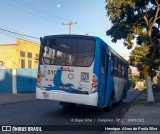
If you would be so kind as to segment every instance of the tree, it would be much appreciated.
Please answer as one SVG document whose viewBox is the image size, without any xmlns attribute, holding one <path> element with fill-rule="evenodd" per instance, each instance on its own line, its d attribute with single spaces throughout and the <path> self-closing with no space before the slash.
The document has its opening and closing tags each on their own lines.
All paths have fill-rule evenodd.
<svg viewBox="0 0 160 134">
<path fill-rule="evenodd" d="M 129 63 L 130 65 L 135 66 L 136 66 L 141 73 L 140 74 L 140 78 L 144 77 L 142 75 L 142 70 L 146 64 L 146 62 L 148 59 L 148 55 L 150 55 L 149 51 L 149 47 L 147 45 L 143 44 L 140 46 L 136 46 L 132 52 L 131 51 L 132 58 L 130 58 Z M 149 73 L 149 74 L 151 77 L 152 78 L 156 75 L 155 71 L 150 68 Z"/>
<path fill-rule="evenodd" d="M 142 61 L 141 65 L 143 65 L 143 75 L 147 77 L 149 69 L 152 69 L 158 66 L 159 56 L 159 47 L 159 43 L 158 39 L 160 38 L 159 30 L 160 22 L 160 0 L 106 0 L 106 7 L 107 13 L 113 25 L 112 26 L 106 33 L 112 37 L 112 42 L 117 42 L 117 40 L 124 39 L 124 45 L 129 49 L 133 48 L 134 42 L 135 41 L 140 46 L 135 48 L 135 50 L 131 52 L 134 54 L 136 53 L 134 51 L 140 51 L 143 49 L 147 49 L 147 54 L 142 56 L 140 59 L 141 62 L 143 58 L 143 63 Z M 138 66 L 141 64 L 137 64 L 136 66 Z"/>
</svg>

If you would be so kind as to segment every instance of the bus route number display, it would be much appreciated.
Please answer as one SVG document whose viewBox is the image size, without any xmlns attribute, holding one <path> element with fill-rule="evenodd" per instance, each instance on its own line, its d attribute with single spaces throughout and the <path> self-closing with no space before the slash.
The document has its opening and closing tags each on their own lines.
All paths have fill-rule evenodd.
<svg viewBox="0 0 160 134">
<path fill-rule="evenodd" d="M 81 82 L 89 82 L 89 73 L 83 72 L 81 74 Z"/>
</svg>

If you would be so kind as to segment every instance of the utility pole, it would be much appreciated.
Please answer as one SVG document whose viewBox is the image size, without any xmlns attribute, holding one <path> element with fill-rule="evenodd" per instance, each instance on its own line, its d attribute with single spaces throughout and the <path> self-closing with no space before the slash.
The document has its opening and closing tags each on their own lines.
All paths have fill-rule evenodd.
<svg viewBox="0 0 160 134">
<path fill-rule="evenodd" d="M 71 34 L 72 26 L 74 24 L 77 24 L 77 20 L 75 23 L 73 22 L 69 22 L 68 24 L 64 24 L 64 23 L 62 24 L 68 26 L 69 30 L 69 34 Z"/>
</svg>

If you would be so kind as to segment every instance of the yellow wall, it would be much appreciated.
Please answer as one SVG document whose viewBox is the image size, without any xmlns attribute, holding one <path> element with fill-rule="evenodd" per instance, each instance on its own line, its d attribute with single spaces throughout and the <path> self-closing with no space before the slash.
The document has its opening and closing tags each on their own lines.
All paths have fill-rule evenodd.
<svg viewBox="0 0 160 134">
<path fill-rule="evenodd" d="M 17 68 L 17 59 L 18 61 L 17 57 L 18 53 L 17 52 L 17 48 L 15 44 L 11 45 L 6 45 L 0 46 L 0 61 L 4 62 L 6 67 L 9 68 Z"/>
<path fill-rule="evenodd" d="M 32 63 L 31 67 L 32 69 L 37 68 L 37 66 L 35 62 L 38 62 L 38 60 L 36 60 L 36 54 L 40 55 L 39 54 L 40 45 L 35 43 L 20 39 L 16 39 L 16 44 L 2 45 L 0 45 L 0 61 L 3 61 L 5 64 L 6 68 L 21 68 L 21 60 L 24 59 L 25 61 L 25 68 L 28 68 L 28 60 L 31 60 Z M 20 55 L 20 51 L 26 52 L 25 53 L 25 57 L 21 57 Z M 28 58 L 27 53 L 29 53 L 27 52 L 32 53 L 32 58 Z"/>
</svg>

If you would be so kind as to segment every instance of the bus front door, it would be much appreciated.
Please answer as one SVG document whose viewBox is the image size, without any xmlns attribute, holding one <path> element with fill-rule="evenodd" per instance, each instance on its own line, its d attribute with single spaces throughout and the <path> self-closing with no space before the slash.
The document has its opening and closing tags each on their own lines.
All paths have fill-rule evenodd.
<svg viewBox="0 0 160 134">
<path fill-rule="evenodd" d="M 109 59 L 108 53 L 107 55 L 104 48 L 102 48 L 101 63 L 101 79 L 100 83 L 101 83 L 100 95 L 99 99 L 100 103 L 99 102 L 100 107 L 106 106 L 105 105 L 106 93 L 107 81 L 108 67 L 108 57 Z"/>
</svg>

